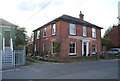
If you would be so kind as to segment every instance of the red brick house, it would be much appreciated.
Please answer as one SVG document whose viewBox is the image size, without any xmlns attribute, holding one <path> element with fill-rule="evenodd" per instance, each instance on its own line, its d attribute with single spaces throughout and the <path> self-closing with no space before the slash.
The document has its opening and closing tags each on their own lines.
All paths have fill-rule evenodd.
<svg viewBox="0 0 120 81">
<path fill-rule="evenodd" d="M 120 23 L 118 26 L 114 26 L 110 29 L 107 30 L 105 34 L 105 37 L 109 38 L 110 40 L 111 38 L 112 43 L 111 47 L 114 48 L 120 48 Z"/>
<path fill-rule="evenodd" d="M 59 51 L 60 56 L 88 56 L 94 54 L 96 54 L 96 52 L 101 52 L 101 30 L 102 28 L 90 23 L 83 20 L 84 15 L 80 12 L 80 18 L 77 18 L 66 15 L 62 15 L 62 16 L 55 19 L 54 20 L 49 22 L 41 27 L 40 27 L 33 31 L 34 33 L 34 51 L 39 51 L 40 53 L 44 51 L 45 50 L 51 52 L 52 56 L 54 56 L 56 54 L 54 50 L 55 46 L 55 42 L 59 42 L 60 44 L 60 53 Z"/>
</svg>

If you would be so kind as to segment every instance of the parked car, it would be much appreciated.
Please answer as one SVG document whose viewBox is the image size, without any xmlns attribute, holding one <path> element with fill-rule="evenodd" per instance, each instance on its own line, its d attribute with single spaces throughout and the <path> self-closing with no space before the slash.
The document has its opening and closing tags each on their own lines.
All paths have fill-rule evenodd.
<svg viewBox="0 0 120 81">
<path fill-rule="evenodd" d="M 120 53 L 120 48 L 112 48 L 108 51 L 108 55 L 118 55 L 119 51 Z"/>
</svg>

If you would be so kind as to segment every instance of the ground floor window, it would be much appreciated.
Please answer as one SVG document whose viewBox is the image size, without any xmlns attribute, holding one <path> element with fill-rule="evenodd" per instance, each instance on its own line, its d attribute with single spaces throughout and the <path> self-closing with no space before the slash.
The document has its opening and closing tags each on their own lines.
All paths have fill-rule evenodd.
<svg viewBox="0 0 120 81">
<path fill-rule="evenodd" d="M 92 45 L 92 54 L 96 54 L 97 50 L 97 46 L 94 42 Z"/>
<path fill-rule="evenodd" d="M 46 45 L 47 44 L 43 43 L 43 52 L 47 51 L 46 50 Z"/>
<path fill-rule="evenodd" d="M 56 53 L 55 52 L 55 42 L 52 42 L 52 54 Z"/>
<path fill-rule="evenodd" d="M 76 42 L 70 42 L 70 55 L 76 55 Z"/>
<path fill-rule="evenodd" d="M 34 51 L 38 51 L 38 44 L 35 44 L 34 47 Z"/>
<path fill-rule="evenodd" d="M 35 44 L 34 46 L 34 50 L 35 56 L 38 56 L 39 55 L 38 44 Z"/>
</svg>

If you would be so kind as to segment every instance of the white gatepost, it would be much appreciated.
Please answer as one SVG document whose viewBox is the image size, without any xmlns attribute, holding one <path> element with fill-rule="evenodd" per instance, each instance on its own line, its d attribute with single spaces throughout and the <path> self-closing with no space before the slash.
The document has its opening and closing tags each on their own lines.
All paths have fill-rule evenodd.
<svg viewBox="0 0 120 81">
<path fill-rule="evenodd" d="M 3 38 L 3 50 L 5 50 L 5 38 Z"/>
<path fill-rule="evenodd" d="M 26 62 L 26 54 L 25 50 L 22 51 L 24 52 L 23 56 L 24 60 L 23 58 L 23 66 Z"/>
<path fill-rule="evenodd" d="M 13 52 L 13 42 L 11 37 L 10 42 L 10 47 Z"/>
<path fill-rule="evenodd" d="M 13 65 L 15 68 L 15 49 L 13 52 Z"/>
</svg>

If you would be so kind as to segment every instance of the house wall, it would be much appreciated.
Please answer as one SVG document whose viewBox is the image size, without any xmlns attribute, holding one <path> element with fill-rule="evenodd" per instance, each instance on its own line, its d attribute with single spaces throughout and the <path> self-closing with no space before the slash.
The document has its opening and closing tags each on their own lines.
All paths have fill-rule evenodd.
<svg viewBox="0 0 120 81">
<path fill-rule="evenodd" d="M 89 43 L 89 53 L 92 54 L 92 45 L 94 42 L 97 46 L 97 52 L 101 52 L 101 29 L 96 29 L 96 36 L 97 34 L 96 38 L 97 37 L 96 39 L 92 38 L 92 27 L 87 27 L 87 37 L 83 37 L 83 29 L 82 25 L 78 24 L 76 24 L 76 35 L 72 37 L 76 37 L 74 38 L 70 38 L 69 35 L 70 37 L 69 32 L 69 23 L 64 21 L 60 21 L 56 22 L 56 35 L 54 36 L 52 36 L 51 31 L 52 33 L 51 27 L 52 29 L 52 25 L 50 25 L 46 26 L 47 30 L 46 28 L 46 37 L 43 37 L 43 28 L 40 28 L 41 33 L 40 40 L 37 40 L 36 37 L 36 31 L 34 31 L 34 36 L 35 34 L 34 41 L 35 39 L 34 44 L 36 43 L 39 44 L 39 51 L 42 52 L 43 48 L 43 43 L 46 43 L 46 47 L 47 51 L 50 51 L 50 53 L 52 48 L 51 43 L 57 41 L 57 42 L 61 42 L 60 51 L 60 56 L 64 56 L 65 57 L 69 56 L 69 50 L 70 52 L 69 47 L 70 49 L 69 43 L 72 42 L 76 42 L 76 50 L 77 56 L 82 56 L 82 40 L 86 38 L 90 38 L 92 40 Z M 79 38 L 82 37 L 82 39 Z"/>
<path fill-rule="evenodd" d="M 109 32 L 106 37 L 110 38 L 112 42 L 112 46 L 110 47 L 119 47 L 120 49 L 120 25 L 116 26 L 114 26 Z"/>
<path fill-rule="evenodd" d="M 14 39 L 15 37 L 15 27 L 7 26 L 0 26 L 0 34 L 1 32 L 0 37 L 0 50 L 2 50 L 2 44 L 3 42 L 2 41 L 5 36 L 5 31 L 10 31 L 10 38 Z M 13 41 L 13 43 L 14 43 L 14 42 Z"/>
</svg>

